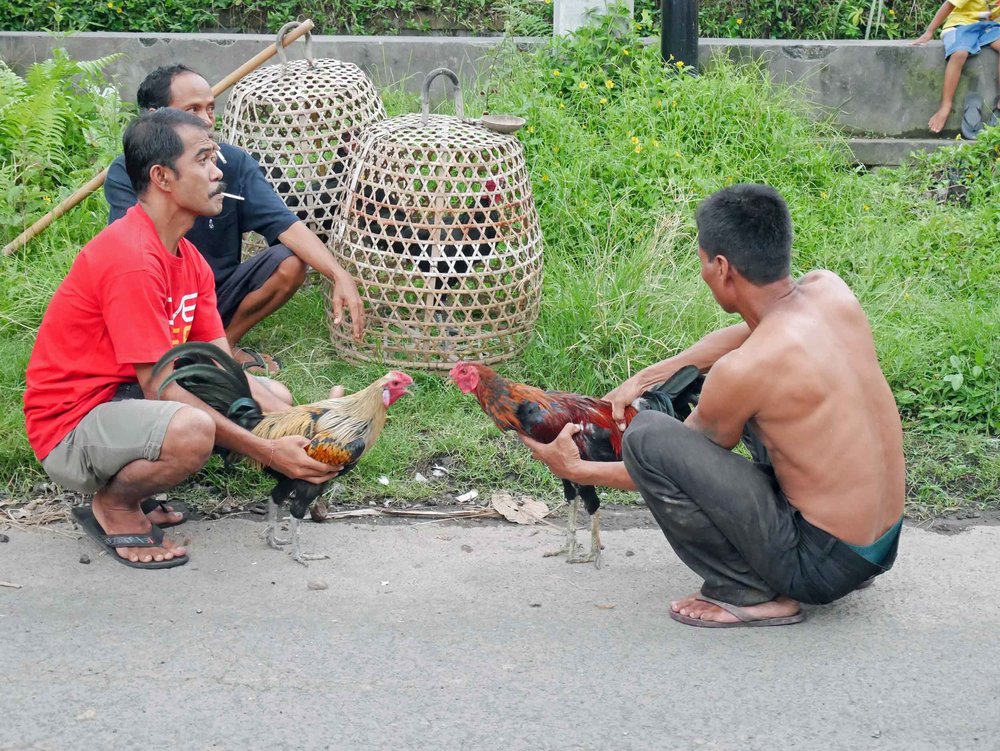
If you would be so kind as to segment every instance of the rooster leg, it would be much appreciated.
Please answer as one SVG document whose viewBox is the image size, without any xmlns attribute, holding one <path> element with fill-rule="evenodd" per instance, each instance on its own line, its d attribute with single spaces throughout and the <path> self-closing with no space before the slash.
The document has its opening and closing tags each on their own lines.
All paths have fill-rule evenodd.
<svg viewBox="0 0 1000 751">
<path fill-rule="evenodd" d="M 268 545 L 275 549 L 280 549 L 280 547 L 289 543 L 291 539 L 282 539 L 277 537 L 277 526 L 278 522 L 277 515 L 277 505 L 272 500 L 268 500 L 268 515 L 267 524 L 265 532 L 265 539 Z"/>
<path fill-rule="evenodd" d="M 566 540 L 562 548 L 545 553 L 543 557 L 551 557 L 566 554 L 569 560 L 575 555 L 577 548 L 576 537 L 577 515 L 579 504 L 579 497 L 575 496 L 569 504 Z"/>
<path fill-rule="evenodd" d="M 600 521 L 600 511 L 598 510 L 592 515 L 591 522 L 591 549 L 589 554 L 574 557 L 570 556 L 567 560 L 568 563 L 582 563 L 593 562 L 596 568 L 600 569 L 601 552 L 603 548 L 599 535 Z"/>
<path fill-rule="evenodd" d="M 291 536 L 293 548 L 292 551 L 292 559 L 305 566 L 308 565 L 307 561 L 314 560 L 328 559 L 331 557 L 326 554 L 304 554 L 300 552 L 300 536 L 299 521 L 296 517 L 292 516 L 290 520 L 291 524 Z"/>
</svg>

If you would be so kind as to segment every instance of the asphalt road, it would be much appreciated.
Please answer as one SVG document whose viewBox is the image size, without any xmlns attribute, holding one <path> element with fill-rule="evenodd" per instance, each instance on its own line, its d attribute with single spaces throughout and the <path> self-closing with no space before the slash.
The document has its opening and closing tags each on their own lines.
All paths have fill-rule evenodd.
<svg viewBox="0 0 1000 751">
<path fill-rule="evenodd" d="M 73 540 L 69 524 L 36 531 L 7 530 L 11 542 L 0 544 L 0 580 L 22 584 L 20 589 L 0 587 L 0 748 L 5 749 L 601 749 L 907 749 L 1000 749 L 1000 527 L 976 527 L 951 537 L 907 526 L 896 567 L 874 585 L 830 606 L 808 608 L 807 622 L 769 629 L 703 630 L 679 625 L 667 618 L 668 598 L 693 591 L 699 583 L 672 553 L 657 529 L 631 528 L 607 532 L 604 569 L 541 557 L 561 541 L 556 530 L 495 523 L 459 527 L 450 523 L 304 525 L 304 547 L 334 556 L 304 568 L 264 546 L 256 520 L 189 522 L 177 531 L 191 539 L 192 561 L 181 569 L 139 572 L 109 561 L 89 539 Z"/>
</svg>

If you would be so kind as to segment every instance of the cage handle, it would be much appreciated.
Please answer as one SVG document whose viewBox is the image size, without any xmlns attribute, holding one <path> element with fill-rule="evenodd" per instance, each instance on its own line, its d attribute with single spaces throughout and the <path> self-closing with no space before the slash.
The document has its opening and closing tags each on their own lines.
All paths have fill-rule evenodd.
<svg viewBox="0 0 1000 751">
<path fill-rule="evenodd" d="M 421 95 L 422 103 L 422 114 L 421 125 L 427 125 L 429 121 L 430 103 L 430 87 L 433 80 L 439 76 L 445 76 L 452 82 L 452 91 L 456 113 L 459 120 L 464 120 L 464 112 L 462 96 L 459 79 L 455 72 L 447 68 L 441 67 L 430 72 L 425 78 L 422 87 Z"/>
<path fill-rule="evenodd" d="M 281 27 L 277 33 L 276 38 L 276 46 L 280 62 L 283 68 L 288 65 L 287 51 L 283 42 L 284 35 L 301 26 L 299 21 L 290 21 Z M 305 34 L 305 56 L 311 68 L 315 63 L 315 59 L 313 54 L 312 39 L 311 33 L 308 30 Z"/>
</svg>

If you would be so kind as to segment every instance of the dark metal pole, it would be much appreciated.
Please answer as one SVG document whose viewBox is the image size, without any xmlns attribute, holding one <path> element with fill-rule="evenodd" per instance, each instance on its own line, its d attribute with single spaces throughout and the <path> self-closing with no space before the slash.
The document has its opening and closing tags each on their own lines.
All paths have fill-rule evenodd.
<svg viewBox="0 0 1000 751">
<path fill-rule="evenodd" d="M 677 63 L 679 61 L 696 71 L 698 64 L 698 0 L 661 0 L 661 53 L 665 62 Z"/>
</svg>

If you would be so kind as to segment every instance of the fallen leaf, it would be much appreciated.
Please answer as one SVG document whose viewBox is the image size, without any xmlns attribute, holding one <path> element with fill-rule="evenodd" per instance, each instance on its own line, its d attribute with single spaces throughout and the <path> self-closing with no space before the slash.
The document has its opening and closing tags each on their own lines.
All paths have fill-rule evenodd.
<svg viewBox="0 0 1000 751">
<path fill-rule="evenodd" d="M 498 492 L 493 494 L 490 500 L 491 506 L 509 521 L 524 525 L 533 525 L 549 514 L 549 509 L 545 503 L 526 495 L 515 498 L 512 494 L 504 492 Z"/>
<path fill-rule="evenodd" d="M 314 590 L 319 591 L 328 589 L 328 585 L 326 582 L 318 580 L 310 580 L 307 584 L 307 588 L 310 590 Z"/>
</svg>

